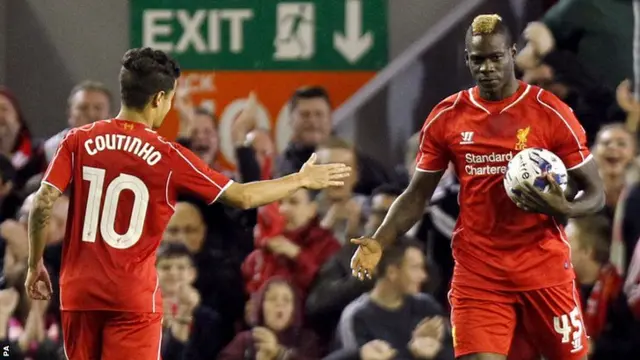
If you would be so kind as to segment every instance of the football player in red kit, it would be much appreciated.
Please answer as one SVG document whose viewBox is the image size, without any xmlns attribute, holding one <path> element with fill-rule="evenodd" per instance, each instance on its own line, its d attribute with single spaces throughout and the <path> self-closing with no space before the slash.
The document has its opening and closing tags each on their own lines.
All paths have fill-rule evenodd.
<svg viewBox="0 0 640 360">
<path fill-rule="evenodd" d="M 555 217 L 576 217 L 597 212 L 604 204 L 604 193 L 595 163 L 586 146 L 584 131 L 569 107 L 552 94 L 517 80 L 514 71 L 515 47 L 499 15 L 481 15 L 474 20 L 466 35 L 466 62 L 477 86 L 457 93 L 440 102 L 429 115 L 423 127 L 415 175 L 405 192 L 395 201 L 383 223 L 372 237 L 352 240 L 359 246 L 352 260 L 352 269 L 357 277 L 370 276 L 382 254 L 382 249 L 408 230 L 422 215 L 425 207 L 448 164 L 452 161 L 460 181 L 460 214 L 452 240 L 455 267 L 450 295 L 452 328 L 456 357 L 460 359 L 507 359 L 516 329 L 524 329 L 531 344 L 549 360 L 587 359 L 588 345 L 575 286 L 569 246 L 562 227 Z M 516 205 L 507 195 L 502 184 L 508 162 L 518 151 L 528 147 L 541 147 L 556 153 L 565 164 L 581 195 L 570 202 L 555 183 L 551 192 L 543 193 L 531 187 L 522 188 Z"/>
<path fill-rule="evenodd" d="M 171 106 L 179 70 L 177 64 L 163 52 L 146 48 L 129 50 L 123 57 L 120 78 L 122 108 L 116 118 L 100 121 L 71 130 L 61 143 L 46 172 L 29 217 L 29 257 L 26 287 L 31 298 L 40 299 L 51 297 L 52 289 L 42 259 L 45 242 L 45 233 L 53 205 L 57 198 L 69 188 L 72 199 L 63 247 L 60 292 L 63 334 L 66 355 L 69 360 L 85 360 L 158 359 L 160 355 L 162 308 L 155 263 L 155 254 L 179 193 L 192 193 L 211 203 L 219 200 L 227 204 L 245 209 L 271 203 L 287 196 L 302 187 L 316 189 L 340 185 L 351 169 L 342 164 L 316 165 L 314 155 L 298 173 L 274 180 L 244 184 L 236 183 L 211 169 L 190 151 L 159 136 L 153 129 L 160 126 Z"/>
</svg>

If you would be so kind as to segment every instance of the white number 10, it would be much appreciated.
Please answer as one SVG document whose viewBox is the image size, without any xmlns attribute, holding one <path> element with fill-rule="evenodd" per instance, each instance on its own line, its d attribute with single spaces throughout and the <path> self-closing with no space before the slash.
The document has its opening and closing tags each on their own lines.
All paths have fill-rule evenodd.
<svg viewBox="0 0 640 360">
<path fill-rule="evenodd" d="M 82 234 L 82 240 L 86 242 L 95 242 L 99 223 L 101 236 L 107 244 L 114 248 L 125 249 L 134 245 L 141 239 L 150 196 L 148 189 L 142 180 L 132 175 L 121 174 L 110 182 L 106 190 L 104 205 L 102 209 L 102 216 L 100 216 L 100 207 L 103 194 L 104 182 L 106 173 L 105 169 L 83 166 L 83 180 L 89 181 L 89 188 Z M 118 203 L 120 195 L 123 190 L 130 190 L 134 195 L 131 217 L 127 231 L 123 234 L 118 234 L 115 229 L 115 223 Z"/>
</svg>

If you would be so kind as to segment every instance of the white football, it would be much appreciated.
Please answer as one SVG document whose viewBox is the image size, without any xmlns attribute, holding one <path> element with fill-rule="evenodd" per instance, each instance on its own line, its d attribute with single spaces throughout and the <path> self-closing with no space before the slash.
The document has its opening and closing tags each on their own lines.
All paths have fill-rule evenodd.
<svg viewBox="0 0 640 360">
<path fill-rule="evenodd" d="M 559 184 L 563 191 L 566 189 L 568 180 L 567 170 L 561 159 L 553 153 L 545 149 L 539 148 L 528 148 L 519 152 L 509 161 L 503 182 L 505 190 L 512 200 L 516 194 L 514 191 L 517 186 L 521 184 L 528 183 L 545 192 L 549 190 L 549 185 L 545 176 L 548 172 L 555 174 L 555 181 Z"/>
</svg>

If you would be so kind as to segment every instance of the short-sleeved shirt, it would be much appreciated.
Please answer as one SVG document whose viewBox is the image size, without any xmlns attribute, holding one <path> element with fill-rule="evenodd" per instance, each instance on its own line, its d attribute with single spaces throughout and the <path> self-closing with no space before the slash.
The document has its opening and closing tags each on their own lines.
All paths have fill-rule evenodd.
<svg viewBox="0 0 640 360">
<path fill-rule="evenodd" d="M 69 131 L 58 148 L 42 181 L 64 192 L 69 188 L 71 198 L 65 239 L 63 244 L 62 265 L 60 280 L 61 310 L 103 310 L 145 312 L 161 311 L 162 307 L 155 264 L 156 252 L 167 224 L 173 213 L 178 193 L 187 192 L 213 203 L 233 181 L 210 169 L 190 151 L 174 143 L 169 142 L 143 124 L 113 119 L 100 121 Z"/>
<path fill-rule="evenodd" d="M 552 94 L 534 86 L 521 83 L 516 93 L 501 101 L 492 102 L 481 99 L 477 88 L 467 89 L 449 97 L 437 105 L 427 119 L 421 133 L 420 148 L 417 161 L 417 170 L 427 172 L 442 171 L 453 161 L 460 184 L 460 213 L 452 239 L 453 254 L 456 261 L 453 284 L 508 290 L 534 289 L 557 285 L 572 280 L 574 275 L 570 259 L 570 249 L 561 224 L 552 217 L 523 211 L 516 206 L 506 193 L 503 182 L 509 160 L 524 148 L 537 147 L 548 149 L 559 156 L 569 170 L 575 169 L 590 161 L 591 156 L 586 145 L 585 133 L 569 107 Z"/>
</svg>

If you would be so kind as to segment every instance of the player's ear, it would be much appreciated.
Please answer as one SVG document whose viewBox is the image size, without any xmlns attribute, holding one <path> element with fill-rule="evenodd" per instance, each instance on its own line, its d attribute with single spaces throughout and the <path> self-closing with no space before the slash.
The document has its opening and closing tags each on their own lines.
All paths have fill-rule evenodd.
<svg viewBox="0 0 640 360">
<path fill-rule="evenodd" d="M 159 107 L 162 100 L 166 95 L 165 91 L 160 91 L 154 95 L 152 99 L 152 103 L 151 103 L 153 107 Z"/>
<path fill-rule="evenodd" d="M 517 48 L 515 42 L 511 47 L 510 51 L 513 58 L 514 56 L 514 59 L 517 53 Z"/>
<path fill-rule="evenodd" d="M 464 57 L 465 64 L 468 68 L 469 64 L 469 55 L 467 50 L 465 48 Z"/>
</svg>

